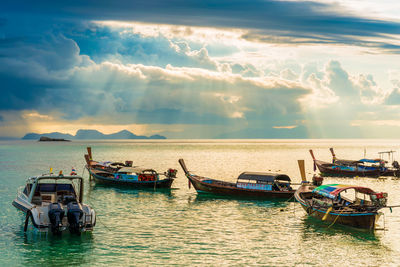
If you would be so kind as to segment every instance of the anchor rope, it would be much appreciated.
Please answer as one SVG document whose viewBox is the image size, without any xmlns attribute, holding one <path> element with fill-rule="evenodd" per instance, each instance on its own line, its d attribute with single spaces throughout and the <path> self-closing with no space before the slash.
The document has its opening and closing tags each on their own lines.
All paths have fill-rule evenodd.
<svg viewBox="0 0 400 267">
<path fill-rule="evenodd" d="M 97 221 L 101 224 L 109 231 L 111 231 L 109 227 L 100 220 L 99 215 L 98 217 L 96 213 L 96 223 Z M 92 198 L 88 195 L 86 195 L 86 196 L 88 200 L 87 202 L 93 207 L 94 206 L 90 200 L 89 202 L 89 199 L 92 200 L 96 201 L 97 200 Z M 86 169 L 84 165 L 82 173 L 82 178 L 83 176 L 83 175 L 85 171 L 85 170 Z"/>
</svg>

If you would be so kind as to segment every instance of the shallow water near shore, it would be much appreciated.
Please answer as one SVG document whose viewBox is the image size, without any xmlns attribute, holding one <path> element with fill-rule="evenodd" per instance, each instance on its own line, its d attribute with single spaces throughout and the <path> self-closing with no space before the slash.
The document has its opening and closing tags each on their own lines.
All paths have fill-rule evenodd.
<svg viewBox="0 0 400 267">
<path fill-rule="evenodd" d="M 317 159 L 331 161 L 329 147 L 334 147 L 338 158 L 357 159 L 364 158 L 364 148 L 369 158 L 378 158 L 377 151 L 400 150 L 400 140 L 163 140 L 157 141 L 135 140 L 109 141 L 38 142 L 34 141 L 0 141 L 0 205 L 0 266 L 51 265 L 111 266 L 132 265 L 138 266 L 153 265 L 203 265 L 210 266 L 253 265 L 276 266 L 310 265 L 323 266 L 400 265 L 400 208 L 383 209 L 384 214 L 378 223 L 378 228 L 386 228 L 372 233 L 337 225 L 329 228 L 329 224 L 308 217 L 298 203 L 283 201 L 271 201 L 225 198 L 198 195 L 193 188 L 189 189 L 187 181 L 178 163 L 178 158 L 184 158 L 189 169 L 195 174 L 233 182 L 242 171 L 257 171 L 278 172 L 288 174 L 294 182 L 300 182 L 297 159 L 305 159 L 307 176 L 311 178 L 313 171 L 311 158 L 307 149 L 313 149 Z M 55 172 L 61 169 L 68 174 L 73 166 L 85 179 L 85 192 L 84 201 L 93 207 L 97 214 L 97 224 L 93 232 L 77 236 L 66 234 L 60 237 L 23 232 L 24 215 L 11 205 L 19 186 L 23 185 L 28 177 L 48 172 L 51 166 Z M 88 181 L 88 175 L 84 168 L 84 156 L 87 146 L 91 146 L 94 160 L 132 160 L 135 165 L 153 168 L 161 172 L 173 167 L 179 171 L 171 190 L 139 190 L 102 186 Z M 366 186 L 389 194 L 388 205 L 400 205 L 400 181 L 390 177 L 386 179 L 362 178 L 326 178 L 324 183 L 342 183 Z M 395 159 L 400 159 L 397 152 Z"/>
</svg>

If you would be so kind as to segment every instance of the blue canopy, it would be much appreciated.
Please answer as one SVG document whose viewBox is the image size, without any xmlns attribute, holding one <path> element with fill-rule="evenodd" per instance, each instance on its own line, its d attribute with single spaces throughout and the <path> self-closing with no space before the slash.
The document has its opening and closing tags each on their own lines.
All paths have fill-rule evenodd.
<svg viewBox="0 0 400 267">
<path fill-rule="evenodd" d="M 378 163 L 382 160 L 378 159 L 361 159 L 358 161 L 362 162 L 371 163 Z"/>
</svg>

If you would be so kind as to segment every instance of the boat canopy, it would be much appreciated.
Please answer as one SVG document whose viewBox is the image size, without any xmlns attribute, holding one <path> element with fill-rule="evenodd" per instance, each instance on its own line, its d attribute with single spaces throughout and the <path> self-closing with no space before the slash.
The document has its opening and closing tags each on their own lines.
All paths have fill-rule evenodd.
<svg viewBox="0 0 400 267">
<path fill-rule="evenodd" d="M 379 163 L 383 160 L 379 159 L 361 159 L 358 161 L 362 162 L 369 163 Z"/>
<path fill-rule="evenodd" d="M 71 180 L 69 181 L 76 180 L 82 180 L 84 179 L 80 176 L 76 175 L 66 175 L 64 176 L 63 174 L 59 175 L 51 174 L 42 174 L 44 175 L 36 176 L 35 176 L 28 178 L 28 182 L 30 183 L 34 182 L 38 182 L 42 180 L 52 180 L 56 181 L 63 180 Z"/>
<path fill-rule="evenodd" d="M 361 161 L 348 160 L 342 159 L 337 159 L 333 162 L 336 164 L 341 165 L 356 165 L 358 164 L 363 162 Z"/>
<path fill-rule="evenodd" d="M 369 188 L 351 185 L 335 184 L 329 184 L 327 185 L 322 185 L 314 189 L 312 192 L 329 198 L 334 199 L 343 191 L 350 189 L 354 189 L 357 193 L 358 192 L 366 194 L 371 194 L 375 192 L 373 190 Z"/>
<path fill-rule="evenodd" d="M 257 172 L 243 172 L 243 173 L 239 175 L 238 180 L 252 180 L 259 181 L 268 182 L 272 183 L 277 180 L 286 181 L 290 182 L 291 180 L 288 175 L 282 174 L 267 173 Z"/>
<path fill-rule="evenodd" d="M 142 173 L 146 171 L 155 172 L 153 169 L 133 167 L 124 167 L 118 170 L 119 173 Z"/>
<path fill-rule="evenodd" d="M 107 167 L 113 162 L 109 161 L 106 161 L 104 162 L 97 162 L 97 164 L 102 166 Z"/>
</svg>

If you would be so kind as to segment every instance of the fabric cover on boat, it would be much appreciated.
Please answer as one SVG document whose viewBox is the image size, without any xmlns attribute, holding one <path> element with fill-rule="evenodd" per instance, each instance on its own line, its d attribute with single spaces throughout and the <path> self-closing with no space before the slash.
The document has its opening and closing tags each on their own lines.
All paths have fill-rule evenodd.
<svg viewBox="0 0 400 267">
<path fill-rule="evenodd" d="M 337 159 L 335 160 L 334 161 L 335 164 L 344 165 L 356 165 L 363 162 L 359 161 L 349 160 L 340 159 Z"/>
<path fill-rule="evenodd" d="M 369 163 L 379 163 L 382 161 L 379 159 L 361 159 L 358 161 L 362 162 Z"/>
<path fill-rule="evenodd" d="M 155 172 L 154 170 L 150 169 L 143 168 L 131 167 L 124 167 L 118 170 L 119 173 L 143 173 L 145 171 L 150 171 Z"/>
<path fill-rule="evenodd" d="M 97 162 L 98 165 L 103 165 L 101 166 L 107 167 L 113 162 L 110 161 L 107 161 L 103 162 Z"/>
<path fill-rule="evenodd" d="M 341 192 L 348 189 L 353 189 L 356 191 L 361 193 L 368 194 L 375 193 L 372 189 L 364 187 L 355 186 L 351 185 L 335 184 L 329 184 L 327 185 L 322 185 L 314 189 L 312 192 L 333 199 L 335 199 L 338 195 Z"/>
<path fill-rule="evenodd" d="M 259 172 L 243 172 L 243 173 L 239 175 L 238 180 L 242 179 L 245 180 L 254 180 L 258 181 L 269 182 L 273 183 L 276 180 L 289 181 L 290 183 L 291 179 L 287 175 L 283 174 L 265 173 Z"/>
</svg>

